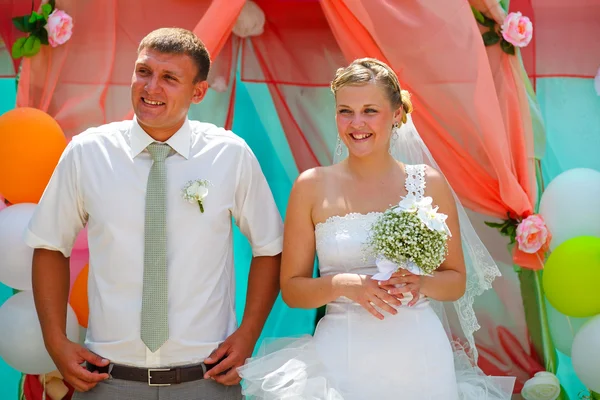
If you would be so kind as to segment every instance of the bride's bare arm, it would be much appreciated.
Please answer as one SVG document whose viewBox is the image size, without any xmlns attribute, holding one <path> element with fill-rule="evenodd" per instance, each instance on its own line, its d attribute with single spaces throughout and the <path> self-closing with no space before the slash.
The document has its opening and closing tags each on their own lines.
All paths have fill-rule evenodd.
<svg viewBox="0 0 600 400">
<path fill-rule="evenodd" d="M 313 272 L 316 247 L 312 211 L 318 197 L 318 187 L 320 171 L 316 168 L 306 171 L 299 176 L 293 187 L 289 198 L 284 227 L 284 240 L 282 258 L 280 283 L 283 300 L 291 307 L 304 308 L 317 308 L 341 296 L 335 288 L 332 276 L 313 278 Z"/>
<path fill-rule="evenodd" d="M 443 264 L 433 273 L 433 277 L 422 277 L 421 289 L 421 293 L 429 297 L 439 301 L 454 301 L 460 298 L 464 294 L 466 286 L 466 275 L 465 264 L 461 241 L 458 215 L 454 198 L 450 189 L 443 175 L 436 170 L 428 167 L 426 179 L 427 185 L 427 191 L 426 195 L 433 198 L 435 204 L 439 206 L 439 212 L 443 213 L 448 215 L 447 224 L 452 234 L 448 242 L 448 254 Z"/>
<path fill-rule="evenodd" d="M 368 277 L 355 274 L 339 274 L 317 278 L 313 278 L 313 272 L 316 247 L 313 218 L 313 208 L 322 198 L 321 189 L 322 170 L 314 169 L 303 172 L 293 186 L 290 196 L 284 224 L 284 241 L 282 257 L 280 285 L 283 299 L 288 306 L 296 308 L 317 308 L 331 302 L 339 297 L 344 296 L 356 301 L 375 316 L 382 320 L 383 316 L 373 305 L 392 314 L 398 312 L 388 304 L 398 305 L 399 301 L 382 289 L 372 280 Z"/>
</svg>

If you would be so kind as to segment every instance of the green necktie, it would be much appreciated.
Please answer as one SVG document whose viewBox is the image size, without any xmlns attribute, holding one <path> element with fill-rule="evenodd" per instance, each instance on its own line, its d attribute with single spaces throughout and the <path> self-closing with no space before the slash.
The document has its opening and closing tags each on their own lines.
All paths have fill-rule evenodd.
<svg viewBox="0 0 600 400">
<path fill-rule="evenodd" d="M 153 352 L 159 349 L 169 337 L 168 320 L 168 300 L 166 220 L 166 169 L 165 160 L 171 148 L 167 144 L 152 143 L 147 148 L 153 160 L 148 179 L 146 195 L 144 247 L 144 268 L 141 325 L 141 338 L 148 348 Z"/>
</svg>

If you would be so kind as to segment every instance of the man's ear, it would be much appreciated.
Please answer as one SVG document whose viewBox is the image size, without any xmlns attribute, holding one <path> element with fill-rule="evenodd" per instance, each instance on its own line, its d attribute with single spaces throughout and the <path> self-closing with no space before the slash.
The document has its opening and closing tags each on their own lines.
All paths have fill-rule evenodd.
<svg viewBox="0 0 600 400">
<path fill-rule="evenodd" d="M 208 82 L 205 80 L 199 82 L 195 84 L 192 100 L 193 103 L 196 104 L 200 103 L 205 96 L 208 90 Z"/>
</svg>

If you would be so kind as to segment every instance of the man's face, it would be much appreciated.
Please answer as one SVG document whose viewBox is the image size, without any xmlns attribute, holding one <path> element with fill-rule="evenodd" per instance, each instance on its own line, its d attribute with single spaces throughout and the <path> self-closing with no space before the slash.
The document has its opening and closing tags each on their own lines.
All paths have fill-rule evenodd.
<svg viewBox="0 0 600 400">
<path fill-rule="evenodd" d="M 135 114 L 140 125 L 149 133 L 176 132 L 182 124 L 186 117 L 191 103 L 199 103 L 206 93 L 208 86 L 207 81 L 193 82 L 199 71 L 190 56 L 183 54 L 169 54 L 146 48 L 141 51 L 137 58 L 131 84 L 132 103 Z"/>
</svg>

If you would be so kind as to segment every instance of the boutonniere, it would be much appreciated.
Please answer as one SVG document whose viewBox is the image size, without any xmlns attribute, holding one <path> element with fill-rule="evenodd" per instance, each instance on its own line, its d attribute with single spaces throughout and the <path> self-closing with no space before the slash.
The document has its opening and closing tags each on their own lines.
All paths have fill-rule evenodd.
<svg viewBox="0 0 600 400">
<path fill-rule="evenodd" d="M 197 202 L 199 206 L 201 212 L 204 213 L 204 208 L 203 201 L 208 194 L 208 186 L 210 186 L 210 182 L 206 180 L 194 180 L 186 183 L 182 190 L 182 197 L 186 200 L 191 203 Z"/>
</svg>

